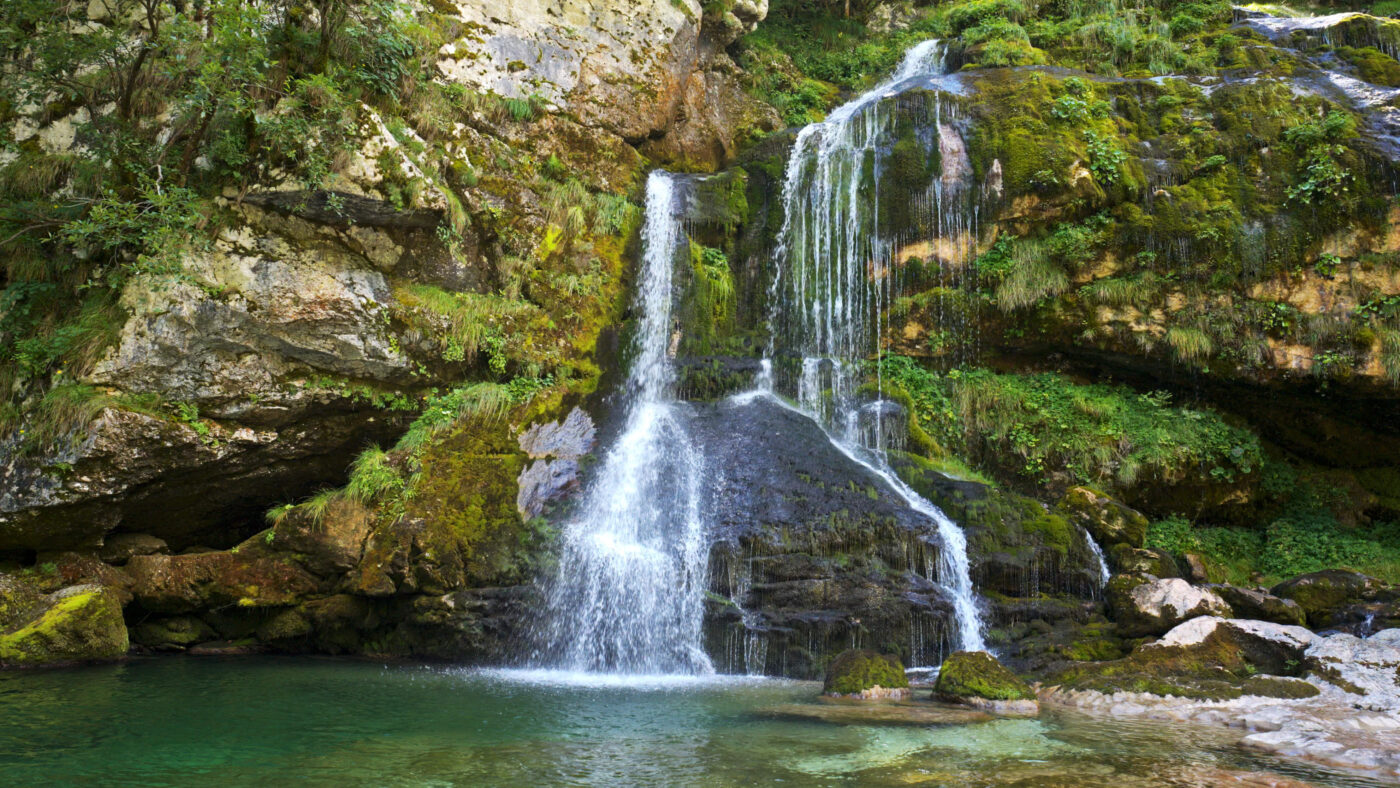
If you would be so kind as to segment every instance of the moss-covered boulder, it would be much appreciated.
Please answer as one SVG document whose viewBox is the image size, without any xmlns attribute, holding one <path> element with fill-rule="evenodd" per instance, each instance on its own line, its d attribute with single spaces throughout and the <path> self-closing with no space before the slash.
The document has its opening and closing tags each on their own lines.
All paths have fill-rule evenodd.
<svg viewBox="0 0 1400 788">
<path fill-rule="evenodd" d="M 1230 617 L 1232 612 L 1228 604 L 1212 590 L 1194 586 L 1179 578 L 1160 579 L 1147 575 L 1119 575 L 1110 580 L 1106 592 L 1113 617 L 1123 634 L 1129 636 L 1161 635 L 1178 624 L 1203 615 Z"/>
<path fill-rule="evenodd" d="M 1034 691 L 1021 679 L 1004 666 L 990 653 L 961 651 L 949 656 L 942 665 L 933 692 L 934 699 L 971 706 L 1002 714 L 1035 714 L 1040 710 Z"/>
<path fill-rule="evenodd" d="M 1333 569 L 1301 575 L 1274 586 L 1271 590 L 1272 595 L 1296 602 L 1305 613 L 1309 624 L 1315 628 L 1331 625 L 1335 613 L 1345 607 L 1364 601 L 1369 601 L 1386 588 L 1383 582 L 1361 573 L 1338 569 Z"/>
<path fill-rule="evenodd" d="M 1164 550 L 1152 548 L 1134 548 L 1126 544 L 1119 544 L 1111 547 L 1108 552 L 1109 562 L 1119 574 L 1148 574 L 1162 578 L 1180 577 L 1180 571 L 1173 557 Z"/>
<path fill-rule="evenodd" d="M 1304 668 L 1304 654 L 1319 638 L 1305 628 L 1258 621 L 1202 616 L 1175 627 L 1161 639 L 1138 647 L 1126 659 L 1074 665 L 1051 677 L 1046 683 L 1070 690 L 1089 690 L 1102 693 L 1135 692 L 1194 699 L 1224 700 L 1249 695 L 1286 698 L 1308 697 L 1317 691 L 1285 679 L 1299 676 Z M 1260 680 L 1264 675 L 1276 680 Z"/>
<path fill-rule="evenodd" d="M 850 650 L 840 654 L 830 663 L 824 680 L 823 691 L 826 695 L 854 697 L 869 699 L 907 696 L 909 684 L 901 661 L 895 655 L 881 654 L 872 650 Z"/>
<path fill-rule="evenodd" d="M 1121 544 L 1140 549 L 1145 541 L 1148 523 L 1146 516 L 1105 494 L 1090 487 L 1078 486 L 1069 489 L 1058 504 L 1059 511 L 1071 521 L 1085 528 L 1099 544 L 1105 547 Z"/>
<path fill-rule="evenodd" d="M 119 596 L 115 591 L 95 585 L 69 586 L 38 601 L 37 615 L 0 630 L 0 667 L 36 667 L 120 659 L 126 655 L 129 644 Z"/>
</svg>

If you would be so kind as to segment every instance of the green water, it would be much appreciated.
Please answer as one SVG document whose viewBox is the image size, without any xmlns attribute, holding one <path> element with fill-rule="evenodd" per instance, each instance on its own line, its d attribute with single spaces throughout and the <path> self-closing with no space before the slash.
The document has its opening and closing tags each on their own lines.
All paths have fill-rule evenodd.
<svg viewBox="0 0 1400 788">
<path fill-rule="evenodd" d="M 818 688 L 810 683 L 735 679 L 696 683 L 661 682 L 647 687 L 585 686 L 542 680 L 540 676 L 310 659 L 165 658 L 80 670 L 0 674 L 0 786 L 270 786 L 291 784 L 315 786 L 829 786 L 862 785 L 1053 786 L 1218 785 L 1236 770 L 1289 775 L 1322 785 L 1366 785 L 1347 777 L 1249 757 L 1224 730 L 1060 716 L 943 727 L 868 726 L 781 719 L 763 713 L 764 707 L 812 700 Z"/>
</svg>

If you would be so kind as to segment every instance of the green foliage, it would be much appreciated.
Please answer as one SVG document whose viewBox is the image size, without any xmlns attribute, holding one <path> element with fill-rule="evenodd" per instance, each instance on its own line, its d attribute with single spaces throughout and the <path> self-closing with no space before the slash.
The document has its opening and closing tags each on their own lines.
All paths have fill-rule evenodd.
<svg viewBox="0 0 1400 788">
<path fill-rule="evenodd" d="M 352 465 L 349 479 L 344 489 L 344 495 L 361 504 L 369 504 L 384 497 L 401 492 L 404 488 L 404 481 L 400 474 L 391 464 L 389 455 L 377 446 L 372 446 L 359 454 Z"/>
<path fill-rule="evenodd" d="M 1295 505 L 1259 529 L 1198 525 L 1183 517 L 1175 516 L 1150 524 L 1146 545 L 1178 554 L 1197 553 L 1225 569 L 1229 580 L 1236 583 L 1271 583 L 1306 573 L 1341 567 L 1349 568 L 1379 577 L 1389 582 L 1400 582 L 1400 523 L 1380 523 L 1366 527 L 1346 528 L 1325 510 Z"/>
<path fill-rule="evenodd" d="M 1041 481 L 1051 469 L 1068 473 L 1078 483 L 1129 487 L 1148 477 L 1161 482 L 1202 481 L 1230 481 L 1258 469 L 1262 455 L 1257 436 L 1228 424 L 1212 411 L 1174 407 L 1165 393 L 1137 394 L 1124 387 L 1076 384 L 1055 374 L 1009 375 L 983 370 L 955 370 L 943 375 L 924 369 L 906 357 L 888 356 L 881 362 L 884 380 L 907 393 L 915 423 L 944 447 L 975 460 L 985 468 L 1000 469 L 1029 480 Z"/>
<path fill-rule="evenodd" d="M 1308 204 L 1341 201 L 1348 193 L 1355 179 L 1343 160 L 1349 151 L 1341 143 L 1357 136 L 1355 122 L 1350 115 L 1339 111 L 1332 111 L 1319 121 L 1300 124 L 1284 131 L 1284 138 L 1298 153 L 1299 165 L 1295 181 L 1288 194 L 1290 200 Z"/>
</svg>

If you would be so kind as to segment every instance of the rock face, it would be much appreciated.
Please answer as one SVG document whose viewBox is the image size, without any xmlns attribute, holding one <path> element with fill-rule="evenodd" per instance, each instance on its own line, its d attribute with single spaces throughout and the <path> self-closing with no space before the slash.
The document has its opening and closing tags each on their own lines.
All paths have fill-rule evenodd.
<svg viewBox="0 0 1400 788">
<path fill-rule="evenodd" d="M 650 0 L 619 4 L 548 0 L 531 0 L 500 6 L 467 0 L 453 4 L 463 24 L 463 38 L 442 45 L 438 67 L 445 79 L 519 99 L 537 96 L 580 119 L 585 126 L 596 127 L 634 143 L 659 136 L 659 145 L 674 157 L 716 165 L 732 152 L 732 142 L 744 128 L 778 129 L 778 118 L 746 97 L 734 75 L 738 70 L 718 49 L 751 29 L 767 15 L 765 0 L 743 0 L 713 17 L 697 0 Z"/>
<path fill-rule="evenodd" d="M 1163 633 L 1180 623 L 1199 616 L 1231 616 L 1231 608 L 1218 594 L 1208 589 L 1196 587 L 1179 578 L 1158 579 L 1149 575 L 1137 576 L 1119 576 L 1110 581 L 1108 592 L 1109 601 L 1121 630 L 1127 635 L 1146 635 Z"/>
<path fill-rule="evenodd" d="M 0 589 L 6 597 L 0 604 L 0 667 L 38 667 L 84 662 L 107 661 L 125 658 L 128 648 L 128 634 L 122 613 L 122 602 L 117 591 L 95 585 L 76 585 L 42 596 L 20 588 L 15 578 L 0 575 Z"/>
<path fill-rule="evenodd" d="M 909 685 L 903 666 L 898 657 L 869 650 L 851 650 L 842 653 L 835 658 L 828 667 L 824 678 L 823 691 L 827 695 L 868 699 L 900 698 L 909 695 Z"/>
<path fill-rule="evenodd" d="M 810 678 L 821 676 L 826 654 L 842 651 L 854 642 L 911 644 L 911 655 L 898 655 L 913 665 L 932 658 L 952 631 L 951 607 L 934 577 L 939 543 L 936 524 L 906 507 L 883 480 L 836 448 L 813 421 L 768 399 L 699 406 L 693 429 L 697 443 L 706 446 L 714 544 L 711 554 L 711 603 L 707 612 L 707 648 L 714 655 L 732 654 L 728 643 L 753 638 L 760 644 L 757 649 L 738 649 L 736 663 L 720 669 Z M 746 650 L 755 664 L 743 664 Z"/>
<path fill-rule="evenodd" d="M 519 490 L 516 503 L 522 517 L 528 519 L 541 515 L 547 504 L 559 500 L 578 484 L 580 459 L 592 451 L 596 434 L 596 429 L 591 418 L 582 409 L 574 408 L 564 420 L 533 426 L 521 433 L 518 440 L 521 450 L 534 461 L 522 471 L 517 480 Z"/>
<path fill-rule="evenodd" d="M 935 698 L 1001 714 L 1030 715 L 1038 713 L 1039 707 L 1034 691 L 1023 681 L 986 652 L 961 652 L 952 653 L 942 665 L 933 692 Z"/>
</svg>

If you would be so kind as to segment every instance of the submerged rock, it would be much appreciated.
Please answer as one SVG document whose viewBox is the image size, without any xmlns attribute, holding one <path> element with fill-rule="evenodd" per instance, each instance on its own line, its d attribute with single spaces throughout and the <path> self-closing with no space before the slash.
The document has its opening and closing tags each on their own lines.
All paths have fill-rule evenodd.
<svg viewBox="0 0 1400 788">
<path fill-rule="evenodd" d="M 933 691 L 933 698 L 986 710 L 999 714 L 1032 715 L 1039 712 L 1039 705 L 1034 692 L 1028 685 L 987 652 L 962 652 L 953 653 L 943 664 Z"/>
<path fill-rule="evenodd" d="M 878 703 L 865 703 L 833 698 L 824 698 L 818 703 L 781 705 L 759 710 L 762 715 L 790 719 L 813 720 L 842 725 L 904 725 L 919 726 L 942 725 L 962 725 L 990 721 L 995 717 L 983 711 L 921 701 L 905 701 Z"/>
<path fill-rule="evenodd" d="M 824 681 L 823 692 L 828 695 L 869 699 L 906 697 L 910 692 L 903 665 L 896 656 L 880 653 L 870 650 L 850 650 L 838 655 L 829 666 Z"/>
</svg>

